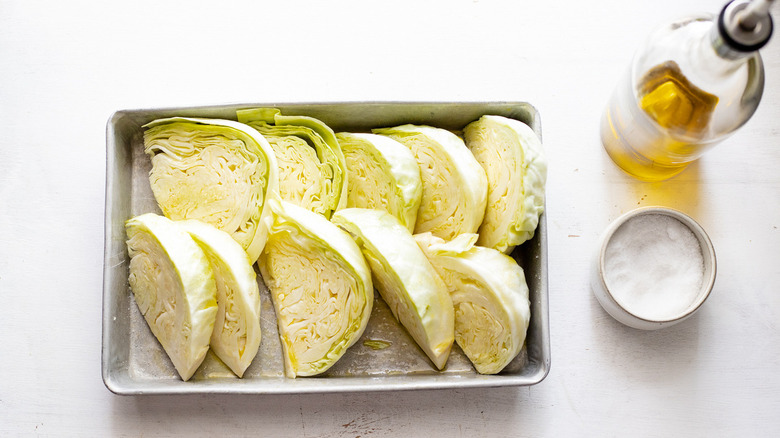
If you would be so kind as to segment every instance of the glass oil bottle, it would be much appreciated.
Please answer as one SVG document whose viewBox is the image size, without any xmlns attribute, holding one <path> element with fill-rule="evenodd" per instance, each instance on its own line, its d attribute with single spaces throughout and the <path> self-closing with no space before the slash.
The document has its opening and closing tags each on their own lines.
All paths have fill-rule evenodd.
<svg viewBox="0 0 780 438">
<path fill-rule="evenodd" d="M 601 139 L 606 152 L 619 167 L 636 178 L 647 181 L 661 181 L 675 176 L 710 148 L 730 135 L 750 118 L 756 110 L 761 99 L 764 85 L 763 63 L 758 50 L 766 44 L 772 34 L 772 22 L 768 9 L 773 0 L 735 0 L 725 6 L 719 16 L 703 15 L 690 17 L 662 27 L 652 34 L 635 55 L 628 73 L 617 86 L 605 110 L 601 124 Z"/>
</svg>

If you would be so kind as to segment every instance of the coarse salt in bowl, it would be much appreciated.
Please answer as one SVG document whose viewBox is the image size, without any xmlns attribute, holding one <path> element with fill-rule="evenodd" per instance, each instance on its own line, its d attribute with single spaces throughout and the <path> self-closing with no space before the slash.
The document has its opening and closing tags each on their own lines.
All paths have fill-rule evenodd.
<svg viewBox="0 0 780 438">
<path fill-rule="evenodd" d="M 704 229 L 690 217 L 676 210 L 662 207 L 644 207 L 626 213 L 611 223 L 601 238 L 591 277 L 591 284 L 594 294 L 604 309 L 617 320 L 636 329 L 652 330 L 672 325 L 689 318 L 706 300 L 714 285 L 716 274 L 716 260 L 714 248 Z"/>
</svg>

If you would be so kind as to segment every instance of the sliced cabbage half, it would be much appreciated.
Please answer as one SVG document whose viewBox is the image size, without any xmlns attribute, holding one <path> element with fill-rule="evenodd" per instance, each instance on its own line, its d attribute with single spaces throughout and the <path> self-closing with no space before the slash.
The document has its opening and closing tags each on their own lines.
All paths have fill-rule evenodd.
<svg viewBox="0 0 780 438">
<path fill-rule="evenodd" d="M 403 125 L 392 128 L 374 129 L 375 133 L 387 136 L 400 142 L 408 147 L 414 155 L 420 168 L 423 188 L 421 204 L 418 213 L 414 233 L 429 232 L 448 241 L 462 233 L 475 233 L 479 227 L 484 217 L 487 195 L 487 179 L 484 171 L 460 138 L 447 130 L 427 126 Z"/>
<path fill-rule="evenodd" d="M 418 211 L 422 194 L 422 186 L 419 167 L 414 156 L 406 146 L 388 137 L 372 134 L 343 132 L 336 134 L 345 157 L 348 174 L 348 190 L 347 207 L 375 209 L 386 211 L 398 219 L 410 232 L 414 231 Z"/>
<path fill-rule="evenodd" d="M 163 347 L 182 379 L 186 381 L 191 377 L 203 360 L 208 350 L 217 312 L 216 287 L 210 264 L 205 254 L 187 232 L 172 221 L 164 217 L 149 213 L 131 219 L 126 222 L 127 244 L 130 257 L 129 280 L 137 305 L 155 336 Z"/>
<path fill-rule="evenodd" d="M 547 169 L 547 165 L 541 142 L 531 128 L 519 121 L 499 116 L 483 116 L 478 120 L 467 125 L 464 130 L 466 144 L 486 172 L 488 180 L 488 201 L 484 220 L 478 231 L 479 235 L 478 245 L 493 248 L 509 254 L 514 247 L 532 238 L 544 208 L 544 198 Z"/>
<path fill-rule="evenodd" d="M 473 246 L 477 236 L 473 234 L 462 235 L 450 242 L 446 242 L 427 233 L 414 236 L 449 289 L 455 309 L 455 340 L 480 374 L 495 374 L 505 368 L 519 353 L 523 347 L 530 318 L 529 292 L 522 268 L 510 257 L 494 249 Z"/>
<path fill-rule="evenodd" d="M 155 197 L 164 215 L 173 220 L 197 219 L 210 224 L 230 234 L 244 249 L 252 260 L 256 259 L 265 242 L 270 214 L 266 201 L 278 191 L 278 170 L 272 149 L 266 140 L 254 130 L 243 124 L 226 120 L 182 118 L 157 119 L 146 125 L 144 136 L 145 150 L 151 157 L 150 184 Z"/>
<path fill-rule="evenodd" d="M 216 283 L 218 309 L 210 343 L 211 350 L 240 378 L 256 356 L 261 340 L 260 317 L 260 299 L 257 278 L 250 259 L 241 246 L 226 233 L 212 226 L 196 220 L 176 222 L 187 231 L 204 252 L 211 265 Z"/>
<path fill-rule="evenodd" d="M 436 272 L 406 227 L 385 211 L 354 208 L 348 208 L 335 213 L 331 221 L 350 233 L 360 247 L 371 269 L 374 285 L 397 318 L 438 369 L 444 369 L 454 340 L 454 309 L 447 287 Z"/>
<path fill-rule="evenodd" d="M 334 132 L 325 124 L 317 119 L 304 116 L 283 116 L 278 109 L 268 108 L 237 110 L 238 120 L 256 129 L 268 140 L 274 150 L 279 168 L 280 194 L 283 200 L 293 203 L 330 218 L 333 212 L 346 206 L 347 198 L 347 174 L 345 160 Z"/>
<path fill-rule="evenodd" d="M 257 262 L 270 293 L 276 313 L 285 364 L 285 372 L 288 377 L 317 375 L 329 369 L 364 332 L 373 306 L 373 288 L 370 271 L 358 247 L 349 235 L 320 215 L 290 203 L 274 203 L 275 219 L 268 241 Z"/>
</svg>

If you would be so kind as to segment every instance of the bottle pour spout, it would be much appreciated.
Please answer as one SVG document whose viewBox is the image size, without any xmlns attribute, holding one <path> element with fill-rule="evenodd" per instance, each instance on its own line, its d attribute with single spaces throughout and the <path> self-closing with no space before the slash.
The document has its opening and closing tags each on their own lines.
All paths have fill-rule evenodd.
<svg viewBox="0 0 780 438">
<path fill-rule="evenodd" d="M 752 52 L 758 50 L 768 42 L 773 32 L 773 23 L 768 9 L 774 0 L 734 0 L 726 5 L 721 12 L 718 19 L 718 32 L 726 45 L 732 50 L 739 52 Z"/>
</svg>

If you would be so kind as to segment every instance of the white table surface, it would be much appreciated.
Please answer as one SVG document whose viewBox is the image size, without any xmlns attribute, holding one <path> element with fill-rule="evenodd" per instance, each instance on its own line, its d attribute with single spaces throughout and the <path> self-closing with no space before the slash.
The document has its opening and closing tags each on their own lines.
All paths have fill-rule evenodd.
<svg viewBox="0 0 780 438">
<path fill-rule="evenodd" d="M 641 183 L 625 175 L 611 163 L 599 144 L 598 123 L 606 98 L 643 38 L 659 23 L 695 12 L 718 11 L 723 1 L 466 1 L 192 2 L 0 1 L 0 363 L 0 436 L 213 436 L 217 435 L 366 437 L 391 436 L 778 436 L 780 432 L 780 103 L 780 35 L 763 50 L 767 79 L 762 105 L 746 126 L 678 177 L 663 183 Z M 550 166 L 547 199 L 552 367 L 548 378 L 532 387 L 378 393 L 275 396 L 115 396 L 101 382 L 101 317 L 106 121 L 114 110 L 227 103 L 355 101 L 529 101 L 539 109 Z M 690 320 L 655 333 L 622 327 L 602 310 L 588 287 L 588 263 L 599 234 L 618 215 L 645 204 L 677 208 L 696 218 L 710 234 L 718 255 L 718 281 L 705 307 Z M 780 22 L 780 4 L 773 5 L 775 19 Z"/>
</svg>

